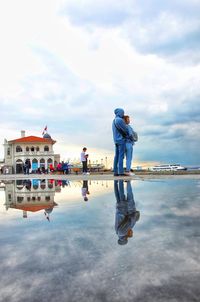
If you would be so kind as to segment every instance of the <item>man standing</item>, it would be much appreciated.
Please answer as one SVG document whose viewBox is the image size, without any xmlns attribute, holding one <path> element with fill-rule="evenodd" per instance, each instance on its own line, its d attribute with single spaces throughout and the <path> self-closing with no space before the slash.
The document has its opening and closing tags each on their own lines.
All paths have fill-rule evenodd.
<svg viewBox="0 0 200 302">
<path fill-rule="evenodd" d="M 134 175 L 135 174 L 131 173 L 131 168 L 133 152 L 133 146 L 138 139 L 138 135 L 137 134 L 130 125 L 130 117 L 128 115 L 124 115 L 124 120 L 128 127 L 129 135 L 126 139 L 125 156 L 126 154 L 126 172 L 124 172 L 130 176 Z"/>
<path fill-rule="evenodd" d="M 126 138 L 128 135 L 128 127 L 123 118 L 124 116 L 124 110 L 120 108 L 118 108 L 114 110 L 115 115 L 115 119 L 113 121 L 112 125 L 113 137 L 115 145 L 115 149 L 114 166 L 114 176 L 128 176 L 124 173 L 123 162 L 123 161 L 125 153 L 125 148 Z"/>
<path fill-rule="evenodd" d="M 86 153 L 87 149 L 88 148 L 84 147 L 81 153 L 81 157 L 82 167 L 83 174 L 90 174 L 87 170 L 87 159 L 89 155 L 87 154 Z"/>
<path fill-rule="evenodd" d="M 31 167 L 30 159 L 26 159 L 25 161 L 24 168 L 24 174 L 28 174 L 29 176 L 29 171 Z"/>
</svg>

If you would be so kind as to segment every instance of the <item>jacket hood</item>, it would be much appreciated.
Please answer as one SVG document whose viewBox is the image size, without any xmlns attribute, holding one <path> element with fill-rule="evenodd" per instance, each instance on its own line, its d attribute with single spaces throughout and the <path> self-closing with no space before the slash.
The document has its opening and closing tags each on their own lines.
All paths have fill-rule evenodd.
<svg viewBox="0 0 200 302">
<path fill-rule="evenodd" d="M 122 118 L 124 115 L 124 110 L 120 108 L 116 108 L 114 111 L 115 115 Z"/>
</svg>

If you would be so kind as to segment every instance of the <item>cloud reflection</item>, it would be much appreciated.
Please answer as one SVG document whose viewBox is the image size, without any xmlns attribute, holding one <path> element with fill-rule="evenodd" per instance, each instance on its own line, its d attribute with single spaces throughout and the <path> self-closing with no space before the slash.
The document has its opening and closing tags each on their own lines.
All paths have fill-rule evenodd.
<svg viewBox="0 0 200 302">
<path fill-rule="evenodd" d="M 104 191 L 103 195 L 91 196 L 92 202 L 84 203 L 80 194 L 81 186 L 79 186 L 79 197 L 81 202 L 78 207 L 71 208 L 63 207 L 59 213 L 55 211 L 53 224 L 24 219 L 25 223 L 16 222 L 12 225 L 2 224 L 0 242 L 2 247 L 0 251 L 1 263 L 1 296 L 4 301 L 96 301 L 136 301 L 168 301 L 172 299 L 177 302 L 184 296 L 185 301 L 198 301 L 198 280 L 200 275 L 199 254 L 199 243 L 196 237 L 190 235 L 195 231 L 198 236 L 199 220 L 189 216 L 192 210 L 199 214 L 198 205 L 199 201 L 198 192 L 198 182 L 192 181 L 170 181 L 156 183 L 150 182 L 137 182 L 137 186 L 134 186 L 134 202 L 131 203 L 133 207 L 140 209 L 141 215 L 139 222 L 134 225 L 135 235 L 126 246 L 122 247 L 117 244 L 115 229 L 116 200 L 114 192 Z M 133 190 L 132 183 L 122 183 L 127 194 L 126 187 Z M 66 195 L 69 188 L 64 188 Z M 178 216 L 174 209 L 179 209 Z M 93 190 L 91 183 L 89 191 Z M 187 208 L 188 215 L 184 216 Z"/>
</svg>

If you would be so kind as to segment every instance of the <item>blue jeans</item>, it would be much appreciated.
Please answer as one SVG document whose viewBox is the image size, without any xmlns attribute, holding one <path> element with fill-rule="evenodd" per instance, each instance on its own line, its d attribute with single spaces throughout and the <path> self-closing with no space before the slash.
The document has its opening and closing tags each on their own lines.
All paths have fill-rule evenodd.
<svg viewBox="0 0 200 302">
<path fill-rule="evenodd" d="M 116 181 L 115 179 L 114 184 L 114 189 L 116 200 L 117 203 L 124 202 L 126 199 L 124 191 L 124 181 L 122 180 Z"/>
<path fill-rule="evenodd" d="M 129 181 L 127 181 L 127 194 L 128 212 L 130 214 L 135 212 L 136 211 L 135 200 L 134 202 L 134 197 L 132 189 L 131 182 Z"/>
<path fill-rule="evenodd" d="M 130 171 L 131 169 L 132 158 L 133 152 L 133 147 L 132 143 L 126 143 L 126 151 L 125 149 L 126 157 L 126 171 Z"/>
<path fill-rule="evenodd" d="M 114 174 L 122 174 L 124 173 L 123 162 L 124 157 L 125 153 L 125 143 L 121 143 L 123 144 L 115 144 L 115 149 L 114 166 Z"/>
<path fill-rule="evenodd" d="M 114 181 L 114 190 L 117 204 L 117 208 L 122 210 L 123 209 L 125 214 L 130 214 L 136 211 L 136 209 L 133 192 L 132 188 L 131 183 L 130 181 L 126 181 L 126 192 L 127 194 L 125 196 L 124 184 L 124 180 L 120 180 L 118 181 Z"/>
</svg>

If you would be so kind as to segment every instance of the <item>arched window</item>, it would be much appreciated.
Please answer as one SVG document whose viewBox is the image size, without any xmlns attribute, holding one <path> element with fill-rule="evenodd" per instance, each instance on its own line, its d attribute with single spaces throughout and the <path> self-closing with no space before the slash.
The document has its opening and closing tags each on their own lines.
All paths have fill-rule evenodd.
<svg viewBox="0 0 200 302">
<path fill-rule="evenodd" d="M 35 157 L 32 161 L 32 170 L 35 171 L 38 169 L 38 161 Z"/>
<path fill-rule="evenodd" d="M 23 184 L 23 180 L 16 180 L 16 187 L 18 190 L 22 190 L 24 186 Z"/>
<path fill-rule="evenodd" d="M 41 150 L 40 149 L 37 145 L 36 150 L 37 152 Z"/>
<path fill-rule="evenodd" d="M 45 146 L 44 149 L 44 151 L 49 151 L 49 146 Z"/>
<path fill-rule="evenodd" d="M 43 174 L 45 171 L 45 161 L 42 157 L 42 159 L 40 159 L 40 168 Z"/>
<path fill-rule="evenodd" d="M 52 189 L 53 188 L 53 184 L 52 180 L 48 180 L 48 188 Z"/>
<path fill-rule="evenodd" d="M 35 149 L 32 145 L 31 150 L 31 152 L 34 152 Z"/>
<path fill-rule="evenodd" d="M 19 160 L 16 160 L 16 164 L 23 164 L 23 163 L 21 159 L 17 159 Z"/>
<path fill-rule="evenodd" d="M 48 168 L 50 165 L 50 164 L 54 163 L 53 162 L 51 158 L 50 157 L 47 161 Z"/>
<path fill-rule="evenodd" d="M 16 152 L 22 152 L 22 150 L 21 146 L 16 146 Z"/>
<path fill-rule="evenodd" d="M 40 187 L 40 188 L 44 190 L 46 188 L 46 184 L 45 180 L 41 180 Z"/>
<path fill-rule="evenodd" d="M 41 159 L 40 160 L 40 166 L 43 165 L 41 166 L 45 166 L 45 159 L 43 158 Z"/>
<path fill-rule="evenodd" d="M 26 150 L 26 152 L 29 152 L 29 147 L 27 145 Z"/>
<path fill-rule="evenodd" d="M 32 183 L 30 179 L 28 180 L 24 180 L 24 183 L 26 190 L 31 191 Z"/>
<path fill-rule="evenodd" d="M 21 196 L 17 196 L 17 202 L 21 203 L 24 199 L 25 198 Z"/>
<path fill-rule="evenodd" d="M 38 183 L 33 183 L 33 189 L 36 190 L 38 189 Z"/>
<path fill-rule="evenodd" d="M 16 162 L 16 173 L 18 174 L 19 173 L 23 173 L 23 163 L 21 159 L 18 159 Z"/>
<path fill-rule="evenodd" d="M 36 189 L 34 190 L 38 189 L 39 185 L 39 180 L 37 179 L 33 179 L 32 181 L 33 187 L 33 189 Z"/>
</svg>

